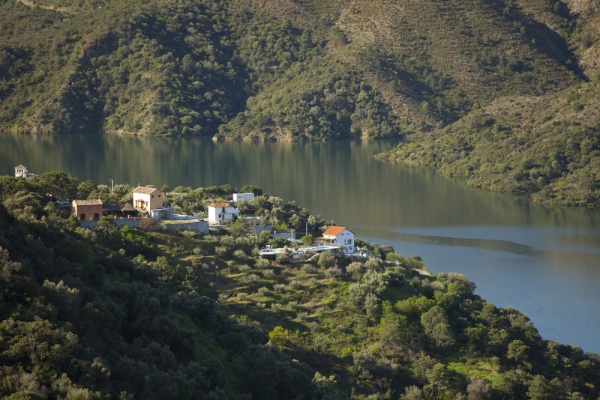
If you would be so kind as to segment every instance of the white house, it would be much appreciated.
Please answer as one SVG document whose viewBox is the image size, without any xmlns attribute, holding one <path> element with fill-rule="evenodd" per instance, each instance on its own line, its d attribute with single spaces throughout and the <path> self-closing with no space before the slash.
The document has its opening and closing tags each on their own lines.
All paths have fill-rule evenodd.
<svg viewBox="0 0 600 400">
<path fill-rule="evenodd" d="M 223 222 L 227 222 L 232 220 L 234 215 L 237 217 L 240 213 L 238 209 L 234 207 L 228 205 L 227 203 L 222 202 L 208 205 L 208 219 L 210 223 Z"/>
<path fill-rule="evenodd" d="M 15 167 L 15 177 L 22 177 L 26 179 L 28 178 L 29 174 L 27 167 L 26 167 L 23 165 L 19 165 Z"/>
<path fill-rule="evenodd" d="M 254 193 L 234 193 L 233 196 L 233 201 L 236 202 L 240 201 L 241 200 L 251 201 L 254 197 Z"/>
<path fill-rule="evenodd" d="M 139 211 L 145 211 L 147 212 L 151 210 L 163 208 L 163 195 L 160 190 L 155 188 L 145 187 L 138 186 L 133 192 L 133 206 Z"/>
<path fill-rule="evenodd" d="M 337 245 L 343 247 L 344 254 L 353 254 L 355 247 L 354 240 L 355 236 L 354 233 L 344 227 L 332 226 L 323 232 L 323 239 L 329 243 L 333 243 Z"/>
</svg>

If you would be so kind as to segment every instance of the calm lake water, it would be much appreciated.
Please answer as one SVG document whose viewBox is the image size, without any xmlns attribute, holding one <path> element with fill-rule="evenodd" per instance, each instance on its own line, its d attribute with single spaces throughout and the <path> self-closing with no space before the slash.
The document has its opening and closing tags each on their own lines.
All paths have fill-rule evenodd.
<svg viewBox="0 0 600 400">
<path fill-rule="evenodd" d="M 468 188 L 462 183 L 443 178 L 425 169 L 375 161 L 371 156 L 391 147 L 393 143 L 346 141 L 331 143 L 215 143 L 207 139 L 192 138 L 178 139 L 69 135 L 47 137 L 0 135 L 0 174 L 12 174 L 14 165 L 25 164 L 34 173 L 56 170 L 68 172 L 83 180 L 92 179 L 97 183 L 108 184 L 111 177 L 115 183 L 146 184 L 196 187 L 229 183 L 235 187 L 256 183 L 266 192 L 308 207 L 312 212 L 350 228 L 361 238 L 382 244 L 389 244 L 405 256 L 420 255 L 432 272 L 460 272 L 476 283 L 478 294 L 500 307 L 512 306 L 527 314 L 545 339 L 578 345 L 587 351 L 600 351 L 600 210 L 541 207 L 530 205 L 515 197 L 495 195 Z"/>
</svg>

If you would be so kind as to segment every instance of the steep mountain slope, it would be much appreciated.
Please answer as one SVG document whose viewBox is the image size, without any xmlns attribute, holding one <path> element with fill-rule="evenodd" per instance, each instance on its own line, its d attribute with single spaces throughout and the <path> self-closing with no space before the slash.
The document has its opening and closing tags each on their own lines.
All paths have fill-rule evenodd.
<svg viewBox="0 0 600 400">
<path fill-rule="evenodd" d="M 402 144 L 379 157 L 383 159 L 394 160 L 410 164 L 434 167 L 445 175 L 465 179 L 469 185 L 500 192 L 529 193 L 534 202 L 568 205 L 600 205 L 600 85 L 596 82 L 579 85 L 555 94 L 538 97 L 521 97 L 498 100 L 487 107 L 472 113 L 454 124 L 427 137 Z"/>
<path fill-rule="evenodd" d="M 587 82 L 574 85 L 561 91 L 540 96 L 508 96 L 496 100 L 486 107 L 475 111 L 455 123 L 426 135 L 420 135 L 384 154 L 380 158 L 436 168 L 445 175 L 465 179 L 469 185 L 500 192 L 527 193 L 534 202 L 567 205 L 585 205 L 596 206 L 600 204 L 600 122 L 599 117 L 600 81 L 600 17 L 598 5 L 592 1 L 580 1 L 548 3 L 520 0 L 517 5 L 526 17 L 536 19 L 556 34 L 568 38 L 568 45 L 576 59 L 566 60 L 567 65 L 577 65 Z"/>
<path fill-rule="evenodd" d="M 582 76 L 564 38 L 542 22 L 540 15 L 564 27 L 566 37 L 573 30 L 568 18 L 551 8 L 543 13 L 527 13 L 518 4 L 489 1 L 434 2 L 306 1 L 149 1 L 95 1 L 85 2 L 45 0 L 39 3 L 3 0 L 0 4 L 0 27 L 3 33 L 0 45 L 0 91 L 3 100 L 0 112 L 0 126 L 5 130 L 28 132 L 98 131 L 158 135 L 204 134 L 227 138 L 328 139 L 340 137 L 391 137 L 444 125 L 501 95 L 537 95 L 564 88 L 581 80 Z"/>
</svg>

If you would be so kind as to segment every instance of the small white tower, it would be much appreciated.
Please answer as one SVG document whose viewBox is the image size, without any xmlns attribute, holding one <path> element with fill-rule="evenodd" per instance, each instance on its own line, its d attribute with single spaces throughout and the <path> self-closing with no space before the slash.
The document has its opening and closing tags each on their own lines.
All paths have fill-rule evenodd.
<svg viewBox="0 0 600 400">
<path fill-rule="evenodd" d="M 26 179 L 27 179 L 29 175 L 27 167 L 26 167 L 23 165 L 19 165 L 15 167 L 15 177 L 22 177 Z"/>
</svg>

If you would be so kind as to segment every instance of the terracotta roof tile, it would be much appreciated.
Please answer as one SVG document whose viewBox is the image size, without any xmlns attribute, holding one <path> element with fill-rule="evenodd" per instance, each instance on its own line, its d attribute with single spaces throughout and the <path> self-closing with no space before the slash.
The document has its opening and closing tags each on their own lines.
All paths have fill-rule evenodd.
<svg viewBox="0 0 600 400">
<path fill-rule="evenodd" d="M 19 168 L 20 169 L 26 169 L 28 168 L 23 165 L 19 165 L 15 167 L 15 169 Z"/>
<path fill-rule="evenodd" d="M 337 236 L 343 231 L 347 228 L 343 227 L 335 226 L 332 226 L 327 229 L 327 230 L 323 232 L 323 236 Z"/>
</svg>

